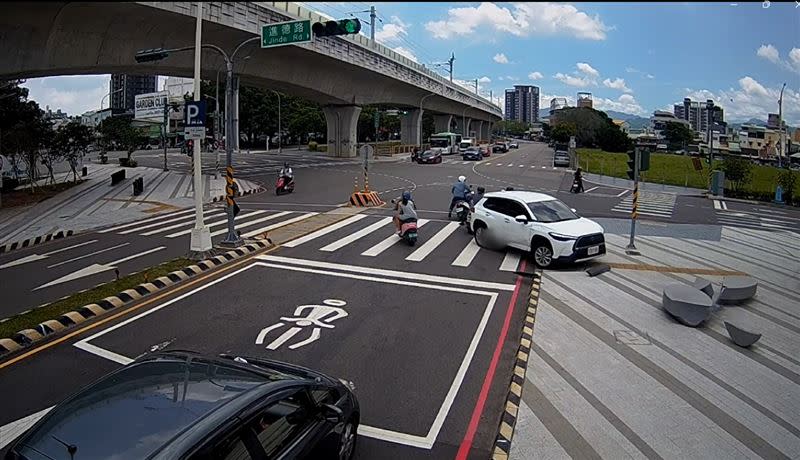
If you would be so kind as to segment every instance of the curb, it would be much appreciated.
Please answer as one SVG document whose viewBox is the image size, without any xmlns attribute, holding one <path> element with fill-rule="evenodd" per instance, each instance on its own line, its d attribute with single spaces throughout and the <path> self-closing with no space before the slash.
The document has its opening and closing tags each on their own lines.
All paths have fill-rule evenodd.
<svg viewBox="0 0 800 460">
<path fill-rule="evenodd" d="M 150 282 L 143 283 L 112 296 L 63 314 L 59 318 L 43 321 L 33 328 L 20 331 L 10 338 L 0 338 L 0 356 L 25 348 L 55 333 L 79 324 L 89 319 L 102 315 L 111 310 L 119 308 L 201 273 L 269 246 L 269 242 L 257 240 L 238 248 L 198 262 L 183 269 L 171 272 Z"/>
<path fill-rule="evenodd" d="M 773 201 L 761 201 L 738 198 L 734 198 L 723 196 L 718 196 L 709 194 L 704 196 L 712 200 L 728 201 L 735 202 L 751 204 L 756 205 L 760 205 L 769 206 L 781 209 L 795 209 L 798 207 L 793 205 L 776 203 Z"/>
<path fill-rule="evenodd" d="M 260 186 L 257 188 L 253 189 L 243 192 L 237 192 L 236 198 L 241 197 L 266 191 L 266 187 Z M 213 197 L 212 202 L 221 202 L 225 200 L 226 196 L 225 194 Z"/>
<path fill-rule="evenodd" d="M 538 306 L 538 300 L 541 287 L 542 273 L 538 268 L 533 276 L 526 315 L 523 325 L 519 348 L 517 353 L 504 409 L 498 429 L 498 433 L 495 439 L 492 460 L 507 460 L 509 456 L 511 445 L 518 414 L 522 391 L 526 376 L 527 365 L 532 344 L 536 313 Z"/>
<path fill-rule="evenodd" d="M 61 239 L 73 235 L 73 230 L 62 230 L 55 233 L 52 233 L 45 235 L 38 236 L 34 238 L 30 238 L 20 242 L 13 242 L 0 245 L 0 255 L 14 250 L 28 247 L 51 241 L 52 240 Z"/>
</svg>

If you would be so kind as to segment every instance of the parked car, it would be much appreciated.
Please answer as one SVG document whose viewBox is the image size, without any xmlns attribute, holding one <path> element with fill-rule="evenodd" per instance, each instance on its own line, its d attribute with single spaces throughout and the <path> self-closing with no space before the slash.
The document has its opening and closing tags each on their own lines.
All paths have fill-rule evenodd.
<svg viewBox="0 0 800 460">
<path fill-rule="evenodd" d="M 483 156 L 479 147 L 470 147 L 465 149 L 461 156 L 465 160 L 477 160 L 479 161 L 483 159 Z"/>
<path fill-rule="evenodd" d="M 421 164 L 425 163 L 432 164 L 437 164 L 442 162 L 442 156 L 441 151 L 437 149 L 438 150 L 427 150 L 422 153 L 419 157 L 417 162 Z"/>
<path fill-rule="evenodd" d="M 509 149 L 506 143 L 502 142 L 496 142 L 492 147 L 492 151 L 495 152 L 506 153 L 510 150 Z"/>
<path fill-rule="evenodd" d="M 580 217 L 563 202 L 549 195 L 527 191 L 502 191 L 486 193 L 483 199 L 476 204 L 468 220 L 469 230 L 473 232 L 476 244 L 482 247 L 510 247 L 531 252 L 535 263 L 542 268 L 550 267 L 555 262 L 578 262 L 601 256 L 606 252 L 603 227 L 593 221 Z"/>
<path fill-rule="evenodd" d="M 509 149 L 517 149 L 519 148 L 519 144 L 516 142 L 512 142 L 508 144 Z"/>
<path fill-rule="evenodd" d="M 164 459 L 281 458 L 353 458 L 360 411 L 351 384 L 299 366 L 260 358 L 243 358 L 230 356 L 210 357 L 183 351 L 151 353 L 104 377 L 57 405 L 11 445 L 5 459 L 134 458 Z M 107 428 L 103 433 L 98 433 L 99 426 Z"/>
<path fill-rule="evenodd" d="M 555 151 L 553 159 L 553 166 L 570 166 L 570 160 L 569 153 L 565 151 Z"/>
</svg>

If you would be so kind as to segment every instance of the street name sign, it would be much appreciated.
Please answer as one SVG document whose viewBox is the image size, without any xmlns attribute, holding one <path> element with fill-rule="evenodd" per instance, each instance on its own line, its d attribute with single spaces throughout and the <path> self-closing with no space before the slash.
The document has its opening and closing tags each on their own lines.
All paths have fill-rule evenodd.
<svg viewBox="0 0 800 460">
<path fill-rule="evenodd" d="M 261 31 L 261 48 L 265 48 L 311 42 L 312 40 L 311 20 L 297 20 L 285 22 L 264 24 Z"/>
</svg>

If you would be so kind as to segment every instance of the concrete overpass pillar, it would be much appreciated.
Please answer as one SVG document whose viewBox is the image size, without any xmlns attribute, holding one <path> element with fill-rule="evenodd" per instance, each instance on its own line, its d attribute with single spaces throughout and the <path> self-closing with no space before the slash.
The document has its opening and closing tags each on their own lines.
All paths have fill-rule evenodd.
<svg viewBox="0 0 800 460">
<path fill-rule="evenodd" d="M 239 78 L 235 76 L 233 78 L 233 100 L 232 104 L 233 112 L 233 151 L 238 154 L 240 151 L 239 111 Z"/>
<path fill-rule="evenodd" d="M 481 125 L 480 132 L 479 136 L 481 140 L 487 140 L 487 142 L 490 138 L 491 128 L 491 122 L 487 121 L 483 121 Z"/>
<path fill-rule="evenodd" d="M 483 140 L 482 134 L 482 130 L 483 120 L 472 120 L 470 123 L 468 132 L 470 133 L 469 135 L 477 140 Z"/>
<path fill-rule="evenodd" d="M 342 157 L 355 157 L 357 154 L 357 128 L 359 115 L 362 109 L 360 106 L 330 106 L 322 108 L 325 116 L 327 125 L 327 152 L 329 156 Z"/>
<path fill-rule="evenodd" d="M 456 125 L 455 132 L 463 135 L 461 137 L 469 137 L 470 127 L 472 119 L 469 117 L 461 117 L 455 116 Z"/>
<path fill-rule="evenodd" d="M 400 128 L 401 142 L 404 145 L 421 145 L 422 141 L 422 116 L 424 111 L 419 109 L 412 109 L 407 111 L 407 114 L 401 117 L 401 130 Z"/>
<path fill-rule="evenodd" d="M 450 132 L 450 126 L 452 122 L 453 116 L 449 114 L 445 114 L 443 115 L 434 115 L 435 133 Z"/>
</svg>

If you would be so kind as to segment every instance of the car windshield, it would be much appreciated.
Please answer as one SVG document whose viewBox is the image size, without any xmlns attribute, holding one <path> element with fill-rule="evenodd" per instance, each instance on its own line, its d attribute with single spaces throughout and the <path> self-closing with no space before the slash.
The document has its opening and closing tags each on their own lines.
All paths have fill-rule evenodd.
<svg viewBox="0 0 800 460">
<path fill-rule="evenodd" d="M 429 150 L 428 150 L 422 153 L 423 158 L 424 157 L 431 157 L 436 155 L 436 152 Z"/>
<path fill-rule="evenodd" d="M 549 200 L 547 201 L 543 201 L 528 203 L 527 204 L 537 221 L 547 223 L 578 219 L 579 218 L 566 204 L 559 200 Z"/>
<path fill-rule="evenodd" d="M 475 153 L 479 153 L 479 148 L 475 147 L 470 147 L 466 149 L 466 152 Z"/>
<path fill-rule="evenodd" d="M 439 148 L 443 148 L 448 146 L 449 144 L 448 140 L 440 138 L 436 139 L 435 138 L 430 140 L 430 146 L 432 147 Z"/>
</svg>

